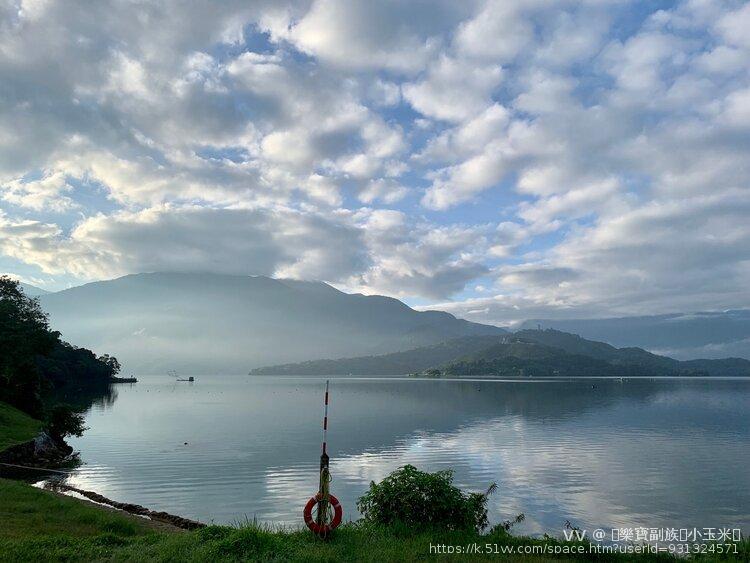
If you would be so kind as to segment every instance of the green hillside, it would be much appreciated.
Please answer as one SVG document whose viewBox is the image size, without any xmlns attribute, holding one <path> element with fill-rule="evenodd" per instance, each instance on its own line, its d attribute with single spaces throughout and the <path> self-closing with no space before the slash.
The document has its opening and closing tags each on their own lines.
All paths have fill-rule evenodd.
<svg viewBox="0 0 750 563">
<path fill-rule="evenodd" d="M 750 361 L 736 358 L 721 360 L 695 360 L 683 362 L 648 352 L 640 348 L 617 348 L 606 343 L 588 340 L 577 335 L 551 329 L 541 330 L 523 330 L 509 335 L 465 337 L 401 352 L 383 355 L 312 361 L 259 368 L 249 372 L 253 375 L 399 375 L 414 373 L 430 375 L 569 376 L 661 376 L 694 375 L 729 376 L 750 375 Z"/>
<path fill-rule="evenodd" d="M 437 344 L 394 353 L 333 360 L 318 360 L 258 368 L 251 371 L 251 375 L 385 375 L 401 375 L 425 370 L 486 348 L 501 338 L 497 336 L 477 336 L 454 339 Z"/>
<path fill-rule="evenodd" d="M 5 403 L 0 402 L 0 451 L 16 444 L 30 440 L 38 433 L 41 427 L 41 422 L 32 418 L 28 415 L 17 409 Z"/>
<path fill-rule="evenodd" d="M 490 375 L 509 377 L 542 376 L 546 377 L 559 376 L 625 376 L 648 375 L 678 375 L 675 371 L 646 364 L 615 363 L 587 355 L 569 353 L 559 348 L 511 337 L 503 342 L 495 344 L 479 352 L 447 363 L 435 369 L 428 370 L 427 375 L 477 376 Z"/>
</svg>

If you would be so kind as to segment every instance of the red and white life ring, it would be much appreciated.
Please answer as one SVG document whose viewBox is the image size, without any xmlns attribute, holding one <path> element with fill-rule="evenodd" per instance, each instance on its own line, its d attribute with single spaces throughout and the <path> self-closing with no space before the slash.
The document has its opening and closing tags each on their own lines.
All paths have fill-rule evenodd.
<svg viewBox="0 0 750 563">
<path fill-rule="evenodd" d="M 312 511 L 315 506 L 322 498 L 319 492 L 309 500 L 305 506 L 303 513 L 305 523 L 312 532 L 318 535 L 325 535 L 339 526 L 341 523 L 343 515 L 343 510 L 337 498 L 333 495 L 329 493 L 328 500 L 334 511 L 333 519 L 328 523 L 318 524 L 312 516 Z"/>
</svg>

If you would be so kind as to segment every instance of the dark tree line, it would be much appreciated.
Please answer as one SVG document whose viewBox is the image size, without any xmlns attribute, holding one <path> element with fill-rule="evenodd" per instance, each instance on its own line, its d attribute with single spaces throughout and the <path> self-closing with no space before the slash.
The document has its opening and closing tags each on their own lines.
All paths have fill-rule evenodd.
<svg viewBox="0 0 750 563">
<path fill-rule="evenodd" d="M 120 366 L 115 357 L 106 355 L 98 357 L 90 350 L 73 346 L 61 340 L 59 332 L 50 329 L 47 315 L 42 309 L 37 299 L 26 296 L 18 282 L 6 276 L 0 276 L 0 401 L 6 402 L 38 418 L 45 417 L 45 397 L 56 389 L 74 384 L 79 385 L 104 383 L 119 372 Z"/>
</svg>

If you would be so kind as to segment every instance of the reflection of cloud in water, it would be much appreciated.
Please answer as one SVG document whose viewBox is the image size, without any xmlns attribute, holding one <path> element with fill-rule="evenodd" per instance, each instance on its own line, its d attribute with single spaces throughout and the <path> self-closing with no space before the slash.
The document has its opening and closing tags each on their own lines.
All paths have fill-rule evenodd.
<svg viewBox="0 0 750 563">
<path fill-rule="evenodd" d="M 715 486 L 724 487 L 734 483 L 736 472 L 730 469 L 723 472 L 714 466 L 701 470 L 697 464 L 704 456 L 736 445 L 733 434 L 706 436 L 695 434 L 676 435 L 658 430 L 634 430 L 592 426 L 586 431 L 559 425 L 547 425 L 515 416 L 472 424 L 448 433 L 417 433 L 382 451 L 369 451 L 332 459 L 333 491 L 345 503 L 348 518 L 355 518 L 355 501 L 371 481 L 379 481 L 399 467 L 409 463 L 425 470 L 455 469 L 455 484 L 466 490 L 480 490 L 496 480 L 500 487 L 489 503 L 491 522 L 495 523 L 525 512 L 527 520 L 515 529 L 527 533 L 561 533 L 566 519 L 583 526 L 617 527 L 640 526 L 651 527 L 748 525 L 747 517 L 741 522 L 731 518 L 732 508 L 727 506 L 717 522 L 706 523 L 702 514 L 712 494 L 702 491 L 701 485 L 708 480 Z M 271 469 L 266 473 L 266 491 L 279 507 L 308 498 L 316 489 L 316 464 L 310 464 L 307 468 Z M 750 457 L 745 450 L 744 460 L 750 463 Z"/>
<path fill-rule="evenodd" d="M 749 382 L 693 381 L 596 381 L 522 382 L 365 379 L 334 379 L 329 446 L 332 457 L 333 491 L 344 504 L 346 518 L 356 517 L 355 502 L 372 480 L 378 481 L 406 462 L 425 470 L 455 469 L 455 483 L 466 490 L 482 490 L 495 480 L 501 486 L 489 503 L 493 523 L 524 513 L 528 516 L 518 531 L 559 533 L 566 518 L 581 526 L 739 525 L 749 529 L 750 483 L 750 438 L 746 420 L 750 407 Z M 132 502 L 206 521 L 235 522 L 246 518 L 300 525 L 302 505 L 317 490 L 322 381 L 311 378 L 234 378 L 202 376 L 198 385 L 180 386 L 165 378 L 143 377 L 137 385 L 120 387 L 118 399 L 109 409 L 93 408 L 86 419 L 90 430 L 70 443 L 82 451 L 86 465 L 71 478 L 75 484 L 123 502 Z"/>
</svg>

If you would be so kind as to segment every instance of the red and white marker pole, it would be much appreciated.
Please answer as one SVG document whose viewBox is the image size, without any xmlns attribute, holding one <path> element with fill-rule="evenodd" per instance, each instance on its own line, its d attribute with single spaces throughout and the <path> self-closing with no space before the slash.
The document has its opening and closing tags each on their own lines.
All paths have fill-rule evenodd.
<svg viewBox="0 0 750 563">
<path fill-rule="evenodd" d="M 322 456 L 325 456 L 326 460 L 328 458 L 326 449 L 327 447 L 327 424 L 328 416 L 329 394 L 329 380 L 326 380 L 325 396 L 324 403 L 323 433 L 322 450 Z M 321 467 L 322 470 L 322 464 Z"/>
<path fill-rule="evenodd" d="M 318 493 L 309 500 L 303 511 L 304 522 L 317 535 L 324 538 L 341 523 L 343 514 L 342 508 L 336 497 L 330 493 L 329 486 L 331 479 L 329 471 L 329 457 L 327 453 L 327 430 L 329 395 L 329 382 L 327 379 L 325 392 L 323 425 L 322 452 L 320 460 L 320 480 Z M 317 513 L 313 515 L 313 509 L 317 509 Z"/>
</svg>

